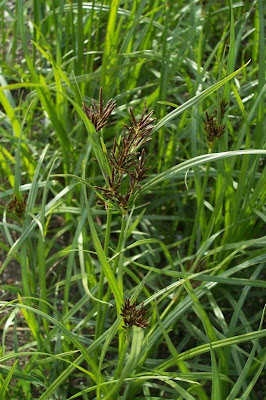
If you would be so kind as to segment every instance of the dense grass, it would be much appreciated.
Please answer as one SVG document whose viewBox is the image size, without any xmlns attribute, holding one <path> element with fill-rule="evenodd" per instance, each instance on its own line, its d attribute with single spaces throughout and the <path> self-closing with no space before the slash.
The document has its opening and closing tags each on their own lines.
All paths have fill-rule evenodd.
<svg viewBox="0 0 266 400">
<path fill-rule="evenodd" d="M 263 272 L 265 265 L 265 206 L 266 190 L 264 110 L 265 72 L 263 1 L 157 1 L 138 0 L 118 1 L 4 1 L 0 2 L 1 35 L 0 108 L 1 217 L 0 228 L 1 315 L 0 394 L 1 399 L 169 399 L 231 400 L 263 399 L 262 376 L 266 355 L 262 339 L 266 334 L 264 329 Z M 111 165 L 109 159 L 114 140 L 119 140 L 131 106 L 138 121 L 145 103 L 149 111 L 154 110 L 155 120 L 150 142 L 145 145 L 150 170 L 141 187 L 135 190 L 126 209 L 105 198 L 96 187 L 107 188 Z M 106 126 L 97 133 L 82 109 L 82 103 L 91 104 L 91 99 L 98 99 L 100 86 L 103 90 L 105 103 L 113 97 L 117 105 Z M 125 327 L 120 313 L 126 298 L 144 305 L 149 317 L 149 327 Z M 206 138 L 206 113 L 215 115 L 216 121 L 225 126 L 223 135 L 211 144 Z M 227 102 L 227 108 L 222 120 L 219 109 L 222 101 Z M 105 207 L 97 204 L 99 194 L 106 202 Z M 21 209 L 15 208 L 15 195 Z"/>
</svg>

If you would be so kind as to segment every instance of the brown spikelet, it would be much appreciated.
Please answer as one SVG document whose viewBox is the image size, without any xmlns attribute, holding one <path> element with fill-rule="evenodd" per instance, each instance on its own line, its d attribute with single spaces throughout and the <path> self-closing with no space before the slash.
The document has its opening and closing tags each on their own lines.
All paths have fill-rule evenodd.
<svg viewBox="0 0 266 400">
<path fill-rule="evenodd" d="M 85 113 L 88 119 L 91 121 L 95 128 L 97 133 L 106 124 L 108 120 L 116 105 L 116 102 L 111 99 L 107 102 L 106 106 L 104 107 L 102 88 L 100 89 L 99 98 L 99 102 L 98 107 L 93 99 L 91 102 L 92 102 L 92 106 L 88 107 L 84 102 L 83 105 L 83 110 Z"/>
<path fill-rule="evenodd" d="M 219 115 L 218 117 L 218 112 L 216 108 L 214 114 L 210 115 L 206 111 L 206 117 L 204 120 L 204 127 L 206 135 L 208 142 L 212 145 L 214 141 L 220 138 L 223 134 L 225 129 L 225 125 L 223 125 L 219 122 L 224 118 L 225 113 L 227 109 L 227 102 L 224 100 L 222 100 L 219 107 Z"/>
<path fill-rule="evenodd" d="M 14 213 L 20 218 L 22 217 L 25 211 L 26 207 L 26 197 L 25 197 L 20 200 L 15 194 L 11 201 L 7 207 L 7 209 L 10 213 Z"/>
<path fill-rule="evenodd" d="M 138 121 L 135 116 L 132 108 L 129 109 L 130 116 L 128 125 L 124 125 L 124 132 L 122 136 L 119 140 L 115 139 L 114 140 L 111 152 L 107 155 L 111 170 L 111 174 L 105 179 L 108 183 L 108 188 L 104 188 L 96 187 L 106 199 L 111 201 L 117 205 L 123 212 L 126 212 L 131 197 L 138 188 L 140 188 L 140 182 L 146 178 L 150 167 L 146 167 L 148 157 L 145 156 L 145 150 L 143 146 L 151 140 L 150 135 L 153 126 L 152 124 L 155 119 L 151 118 L 154 111 L 148 112 L 145 104 L 142 113 Z M 123 183 L 127 180 L 127 184 Z"/>
<path fill-rule="evenodd" d="M 144 310 L 144 306 L 143 305 L 138 309 L 137 310 L 136 303 L 137 302 L 135 302 L 131 304 L 129 299 L 128 297 L 125 301 L 124 307 L 122 309 L 121 315 L 123 318 L 125 326 L 123 327 L 126 329 L 134 325 L 142 328 L 146 328 L 149 324 L 149 319 L 146 317 L 147 311 Z"/>
</svg>

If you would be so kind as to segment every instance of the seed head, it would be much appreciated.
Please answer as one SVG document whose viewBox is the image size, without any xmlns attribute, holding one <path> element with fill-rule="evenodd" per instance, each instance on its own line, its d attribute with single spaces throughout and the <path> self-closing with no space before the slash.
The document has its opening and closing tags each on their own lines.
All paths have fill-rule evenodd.
<svg viewBox="0 0 266 400">
<path fill-rule="evenodd" d="M 114 139 L 112 150 L 108 155 L 108 159 L 111 167 L 111 175 L 105 178 L 108 183 L 108 188 L 102 188 L 97 186 L 96 189 L 102 192 L 102 195 L 113 202 L 125 213 L 127 209 L 131 197 L 138 188 L 140 188 L 140 182 L 147 177 L 147 173 L 151 167 L 146 167 L 147 158 L 145 155 L 144 145 L 151 140 L 150 134 L 153 127 L 152 123 L 155 120 L 151 118 L 153 111 L 146 114 L 146 105 L 144 107 L 140 118 L 138 122 L 132 109 L 129 109 L 130 116 L 128 125 L 124 125 L 125 129 L 123 134 L 119 140 Z M 98 204 L 104 204 L 102 198 Z M 123 183 L 127 180 L 126 184 Z"/>
<path fill-rule="evenodd" d="M 206 112 L 206 118 L 204 121 L 204 127 L 206 134 L 207 139 L 209 143 L 214 144 L 212 143 L 223 135 L 225 129 L 225 125 L 223 125 L 219 122 L 224 118 L 225 113 L 227 109 L 227 102 L 224 100 L 222 100 L 219 107 L 219 116 L 216 108 L 214 113 L 215 114 L 213 114 L 209 116 L 208 112 Z"/>
<path fill-rule="evenodd" d="M 143 303 L 139 309 L 137 309 L 135 301 L 133 304 L 130 304 L 130 300 L 128 297 L 125 301 L 124 307 L 122 309 L 121 315 L 123 318 L 125 326 L 123 327 L 126 329 L 134 325 L 142 328 L 146 328 L 149 324 L 149 320 L 150 319 L 146 318 L 147 311 L 144 310 L 144 308 Z"/>
<path fill-rule="evenodd" d="M 116 105 L 116 102 L 111 99 L 107 102 L 106 106 L 104 107 L 102 88 L 100 89 L 99 98 L 99 102 L 98 107 L 93 99 L 91 101 L 93 106 L 89 107 L 84 103 L 83 104 L 83 109 L 86 115 L 90 121 L 91 121 L 95 128 L 97 133 L 106 124 L 108 119 L 113 111 Z"/>
<path fill-rule="evenodd" d="M 7 207 L 7 209 L 11 214 L 11 212 L 15 213 L 20 219 L 22 217 L 25 211 L 26 207 L 26 197 L 24 197 L 21 201 L 15 194 L 11 201 Z"/>
</svg>

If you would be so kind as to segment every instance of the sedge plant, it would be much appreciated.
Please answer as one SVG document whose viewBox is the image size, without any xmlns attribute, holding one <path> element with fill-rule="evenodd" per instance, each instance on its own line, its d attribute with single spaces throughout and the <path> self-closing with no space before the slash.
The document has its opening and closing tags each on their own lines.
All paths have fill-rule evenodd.
<svg viewBox="0 0 266 400">
<path fill-rule="evenodd" d="M 28 2 L 17 1 L 0 1 L 0 312 L 0 398 L 5 400 L 142 399 L 258 400 L 263 397 L 262 382 L 265 363 L 264 330 L 265 208 L 265 55 L 263 1 L 224 2 L 191 0 L 175 2 L 137 0 L 101 2 L 64 1 Z"/>
</svg>

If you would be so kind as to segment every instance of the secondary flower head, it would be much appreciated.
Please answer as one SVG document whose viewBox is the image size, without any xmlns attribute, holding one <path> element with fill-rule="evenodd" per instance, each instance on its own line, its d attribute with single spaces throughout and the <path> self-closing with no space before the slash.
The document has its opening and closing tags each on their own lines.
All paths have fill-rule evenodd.
<svg viewBox="0 0 266 400">
<path fill-rule="evenodd" d="M 213 144 L 214 141 L 220 138 L 223 134 L 225 129 L 225 125 L 223 125 L 219 122 L 223 120 L 223 119 L 227 109 L 227 102 L 224 100 L 222 100 L 219 106 L 219 114 L 216 108 L 214 114 L 210 115 L 206 112 L 206 118 L 204 121 L 204 127 L 206 135 L 206 137 L 209 143 Z"/>
<path fill-rule="evenodd" d="M 136 304 L 136 302 L 130 304 L 130 300 L 128 297 L 125 301 L 124 307 L 122 309 L 121 315 L 123 318 L 125 326 L 124 327 L 125 329 L 134 325 L 142 328 L 146 328 L 149 324 L 149 320 L 146 316 L 147 312 L 144 308 L 143 303 L 139 309 L 137 309 Z"/>
<path fill-rule="evenodd" d="M 83 104 L 83 109 L 86 115 L 90 121 L 91 121 L 95 128 L 97 133 L 106 124 L 108 119 L 113 111 L 116 105 L 116 102 L 111 99 L 107 102 L 106 106 L 104 107 L 102 88 L 100 89 L 99 98 L 99 102 L 98 106 L 93 99 L 91 101 L 93 106 L 89 107 L 84 103 Z"/>
<path fill-rule="evenodd" d="M 12 212 L 14 213 L 20 218 L 22 217 L 26 209 L 26 205 L 27 201 L 26 197 L 19 199 L 15 194 L 14 196 L 9 204 L 7 208 L 10 213 Z"/>
</svg>

